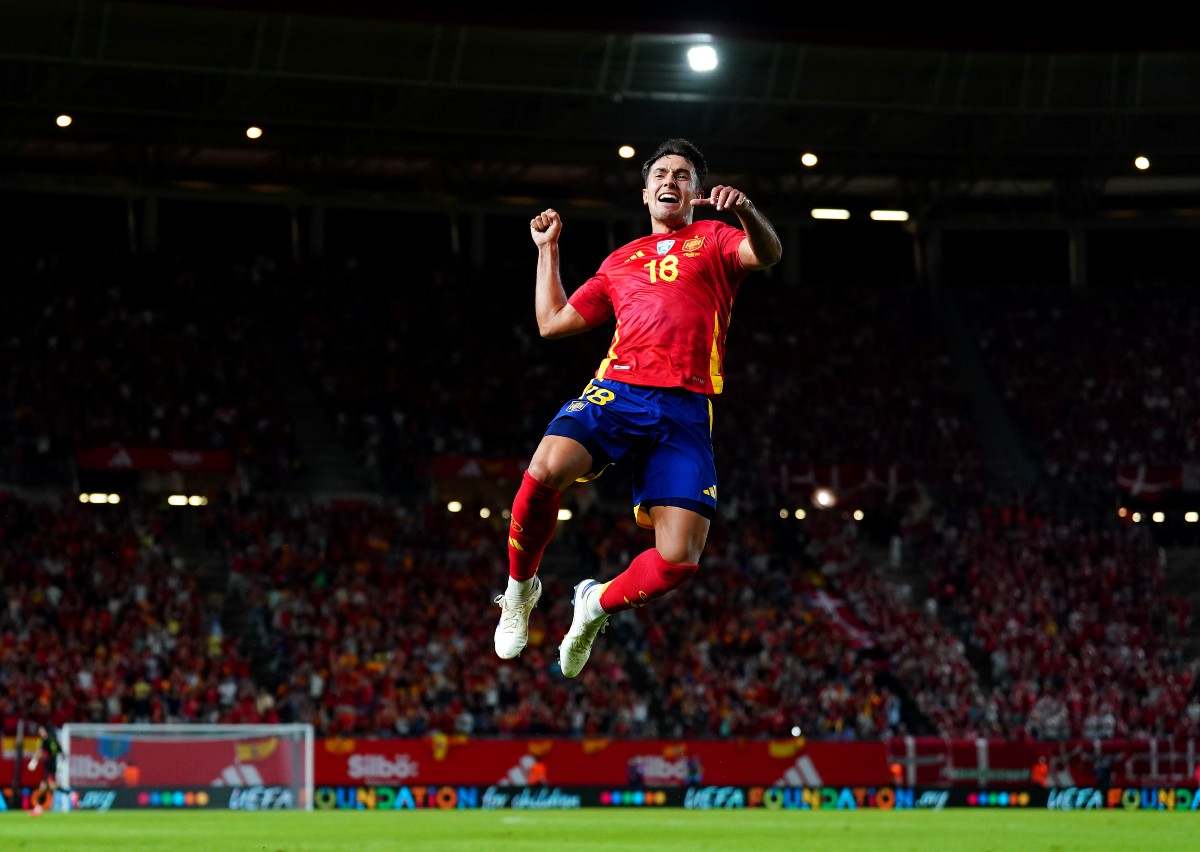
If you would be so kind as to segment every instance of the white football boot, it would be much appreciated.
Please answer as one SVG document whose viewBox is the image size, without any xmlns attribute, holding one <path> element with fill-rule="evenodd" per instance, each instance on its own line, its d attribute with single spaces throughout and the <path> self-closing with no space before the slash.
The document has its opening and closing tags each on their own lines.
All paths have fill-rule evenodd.
<svg viewBox="0 0 1200 852">
<path fill-rule="evenodd" d="M 574 613 L 570 628 L 559 646 L 559 659 L 561 672 L 567 677 L 573 678 L 581 672 L 589 658 L 596 636 L 605 630 L 608 618 L 607 613 L 595 618 L 590 615 L 586 599 L 593 589 L 599 594 L 601 585 L 592 579 L 585 579 L 574 587 L 573 597 Z"/>
<path fill-rule="evenodd" d="M 495 649 L 498 656 L 503 659 L 511 659 L 517 657 L 526 646 L 528 639 L 528 624 L 531 612 L 538 602 L 542 593 L 542 584 L 535 574 L 534 584 L 528 595 L 521 597 L 513 596 L 503 593 L 496 596 L 493 602 L 501 607 L 501 617 L 494 636 Z"/>
</svg>

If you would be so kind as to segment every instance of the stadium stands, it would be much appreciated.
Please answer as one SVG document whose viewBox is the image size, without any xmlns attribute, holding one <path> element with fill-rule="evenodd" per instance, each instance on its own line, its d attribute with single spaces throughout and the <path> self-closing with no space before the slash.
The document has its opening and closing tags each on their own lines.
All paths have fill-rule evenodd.
<svg viewBox="0 0 1200 852">
<path fill-rule="evenodd" d="M 1053 501 L 995 493 L 971 394 L 925 296 L 864 286 L 804 292 L 776 280 L 748 285 L 730 333 L 727 393 L 716 402 L 715 436 L 723 499 L 699 576 L 685 589 L 648 608 L 614 618 L 582 677 L 570 682 L 556 673 L 555 645 L 569 621 L 568 589 L 579 576 L 612 576 L 650 541 L 631 521 L 619 471 L 572 492 L 573 520 L 561 524 L 544 569 L 546 589 L 523 657 L 505 665 L 488 654 L 492 598 L 505 573 L 501 506 L 447 513 L 430 478 L 435 457 L 519 457 L 531 449 L 550 414 L 586 380 L 608 343 L 606 331 L 543 345 L 533 332 L 525 283 L 484 281 L 456 267 L 409 270 L 402 286 L 387 267 L 342 261 L 286 267 L 259 257 L 224 260 L 68 257 L 11 262 L 20 285 L 3 321 L 9 356 L 4 376 L 0 578 L 8 601 L 0 617 L 0 708 L 8 726 L 18 716 L 53 721 L 310 721 L 323 734 L 365 736 L 432 733 L 631 736 L 877 738 L 901 733 L 1028 738 L 1200 735 L 1192 602 L 1166 587 L 1161 551 L 1150 530 L 1116 517 L 1112 467 L 1120 461 L 1195 461 L 1197 451 L 1196 312 L 1184 289 L 1165 287 L 1082 300 L 1023 288 L 971 293 L 966 302 L 983 361 L 1050 480 L 1073 487 Z M 237 487 L 210 490 L 208 507 L 175 510 L 133 493 L 116 505 L 81 505 L 70 490 L 74 453 L 89 446 L 229 449 L 238 461 Z M 903 465 L 919 486 L 901 496 L 883 489 L 845 506 L 814 508 L 809 489 L 773 477 L 781 465 Z M 372 493 L 348 497 L 306 487 L 321 461 L 301 438 L 311 414 L 295 402 L 298 388 L 310 393 Z"/>
</svg>

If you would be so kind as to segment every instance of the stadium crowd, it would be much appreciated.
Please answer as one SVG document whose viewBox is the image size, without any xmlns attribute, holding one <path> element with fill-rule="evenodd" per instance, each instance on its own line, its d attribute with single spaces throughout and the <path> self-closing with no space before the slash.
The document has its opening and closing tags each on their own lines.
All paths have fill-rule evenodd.
<svg viewBox="0 0 1200 852">
<path fill-rule="evenodd" d="M 1200 310 L 1191 281 L 1152 281 L 1138 286 L 1078 294 L 1066 289 L 1021 284 L 967 291 L 968 316 L 980 340 L 980 351 L 1050 478 L 1094 494 L 1110 495 L 1117 464 L 1179 464 L 1200 459 L 1200 351 L 1189 343 L 1200 337 Z"/>
<path fill-rule="evenodd" d="M 8 274 L 13 295 L 6 305 L 3 327 L 7 365 L 0 389 L 0 468 L 6 479 L 45 487 L 60 481 L 80 450 L 109 446 L 228 451 L 234 454 L 242 476 L 261 488 L 281 485 L 299 463 L 293 420 L 273 378 L 271 344 L 255 289 L 267 275 L 268 264 L 262 260 L 212 266 L 198 261 L 131 257 L 101 258 L 65 254 L 13 265 Z"/>
<path fill-rule="evenodd" d="M 120 722 L 235 721 L 267 697 L 249 678 L 249 667 L 234 638 L 222 626 L 220 612 L 201 591 L 199 574 L 179 553 L 158 509 L 130 505 L 98 506 L 66 501 L 57 506 L 6 495 L 0 498 L 0 579 L 6 602 L 0 614 L 0 713 L 10 734 L 19 718 L 34 719 L 58 727 L 69 721 Z"/>
<path fill-rule="evenodd" d="M 691 590 L 641 614 L 617 619 L 581 680 L 570 683 L 554 672 L 555 633 L 570 619 L 565 585 L 552 575 L 522 664 L 502 667 L 472 650 L 491 629 L 482 617 L 497 568 L 494 524 L 426 507 L 421 513 L 367 504 L 305 505 L 290 499 L 264 500 L 210 514 L 232 570 L 231 594 L 245 601 L 253 642 L 235 643 L 205 599 L 154 510 L 76 505 L 57 510 L 11 498 L 5 501 L 8 605 L 1 623 L 4 708 L 62 721 L 307 721 L 331 735 L 418 735 L 431 732 L 550 735 L 781 736 L 795 728 L 819 738 L 871 738 L 909 732 L 1036 738 L 1200 735 L 1195 663 L 1180 658 L 1178 632 L 1189 625 L 1168 611 L 1154 552 L 1136 529 L 1087 534 L 1067 522 L 1026 519 L 1001 523 L 988 513 L 932 524 L 914 546 L 930 570 L 931 600 L 951 618 L 948 628 L 929 606 L 915 606 L 871 562 L 853 521 L 838 511 L 764 524 L 746 519 L 718 523 L 712 556 Z M 610 554 L 596 554 L 599 566 L 618 560 L 640 533 L 631 523 L 609 538 Z M 971 662 L 972 652 L 990 666 L 981 673 Z M 604 514 L 580 523 L 612 523 Z M 253 666 L 256 650 L 269 665 Z"/>
<path fill-rule="evenodd" d="M 961 641 L 985 664 L 983 674 L 991 685 L 982 719 L 975 708 L 946 725 L 965 735 L 998 735 L 1056 740 L 1078 737 L 1163 737 L 1200 735 L 1200 663 L 1185 659 L 1180 650 L 1190 628 L 1189 602 L 1165 592 L 1162 555 L 1145 526 L 1092 523 L 1078 517 L 1054 517 L 1027 510 L 994 511 L 950 512 L 924 530 L 915 545 L 929 576 L 929 593 L 947 613 Z"/>
</svg>

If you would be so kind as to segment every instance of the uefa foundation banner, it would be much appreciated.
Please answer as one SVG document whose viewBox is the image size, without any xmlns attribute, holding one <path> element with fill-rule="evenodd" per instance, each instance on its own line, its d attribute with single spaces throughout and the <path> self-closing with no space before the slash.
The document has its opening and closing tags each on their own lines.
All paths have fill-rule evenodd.
<svg viewBox="0 0 1200 852">
<path fill-rule="evenodd" d="M 1100 788 L 1086 787 L 985 790 L 962 788 L 854 787 L 777 787 L 730 785 L 687 786 L 663 788 L 470 785 L 383 785 L 315 788 L 314 810 L 388 811 L 445 810 L 572 810 L 584 808 L 716 810 L 853 811 L 861 810 L 1032 809 L 1063 811 L 1155 811 L 1200 812 L 1200 790 L 1193 788 Z M 155 811 L 204 810 L 274 811 L 304 807 L 296 792 L 285 788 L 246 787 L 93 789 L 76 791 L 75 795 L 40 799 L 37 789 L 0 789 L 0 810 L 32 810 L 36 805 L 48 810 L 74 811 L 149 810 Z"/>
<path fill-rule="evenodd" d="M 773 787 L 730 785 L 660 788 L 616 788 L 541 786 L 530 787 L 426 785 L 368 787 L 317 787 L 314 796 L 315 810 L 374 810 L 397 811 L 428 810 L 570 810 L 584 808 L 719 810 L 752 809 L 798 811 L 836 810 L 843 811 L 871 810 L 1018 809 L 1117 811 L 1143 810 L 1200 812 L 1200 791 L 1192 788 L 1022 788 L 1000 791 L 963 788 L 849 787 Z"/>
</svg>

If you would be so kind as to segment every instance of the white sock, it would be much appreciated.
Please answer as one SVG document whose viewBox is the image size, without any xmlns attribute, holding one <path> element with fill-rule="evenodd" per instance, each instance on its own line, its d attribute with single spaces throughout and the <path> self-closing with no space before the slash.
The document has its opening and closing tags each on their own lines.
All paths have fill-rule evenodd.
<svg viewBox="0 0 1200 852">
<path fill-rule="evenodd" d="M 585 595 L 585 603 L 587 607 L 587 611 L 590 619 L 597 619 L 605 614 L 600 602 L 600 598 L 605 584 L 595 584 Z"/>
<path fill-rule="evenodd" d="M 528 596 L 534 587 L 535 580 L 532 578 L 524 580 L 518 580 L 509 576 L 508 585 L 506 591 L 506 595 L 513 597 L 523 598 Z"/>
</svg>

